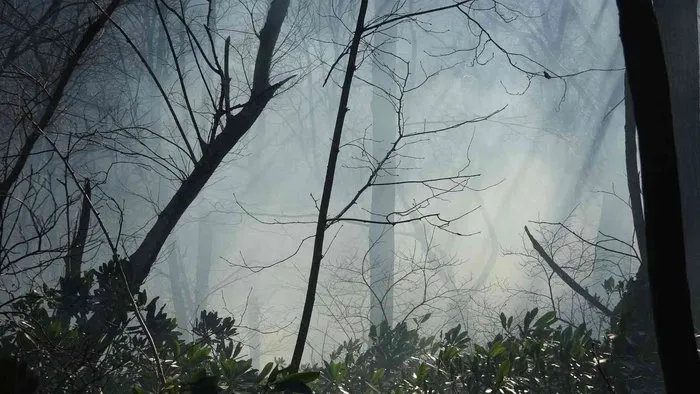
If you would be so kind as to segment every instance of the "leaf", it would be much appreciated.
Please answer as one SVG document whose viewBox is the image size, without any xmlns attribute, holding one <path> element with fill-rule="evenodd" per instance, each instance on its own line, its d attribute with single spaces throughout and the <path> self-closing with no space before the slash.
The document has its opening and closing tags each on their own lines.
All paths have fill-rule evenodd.
<svg viewBox="0 0 700 394">
<path fill-rule="evenodd" d="M 427 376 L 428 371 L 428 367 L 426 363 L 422 362 L 419 366 L 416 376 L 418 382 L 421 383 L 424 381 Z"/>
<path fill-rule="evenodd" d="M 378 368 L 373 374 L 370 381 L 373 385 L 377 385 L 384 376 L 385 374 L 385 370 L 382 368 Z"/>
<path fill-rule="evenodd" d="M 505 361 L 501 363 L 498 369 L 495 386 L 496 386 L 496 389 L 500 388 L 501 384 L 502 384 L 504 379 L 507 375 L 510 370 L 510 362 L 509 360 L 505 360 Z"/>
<path fill-rule="evenodd" d="M 527 333 L 529 329 L 531 323 L 534 318 L 537 314 L 538 312 L 538 308 L 535 308 L 531 311 L 527 312 L 524 319 L 523 328 L 523 333 Z"/>
<path fill-rule="evenodd" d="M 377 337 L 377 329 L 376 325 L 371 325 L 369 331 L 369 336 L 372 340 L 373 339 Z"/>
<path fill-rule="evenodd" d="M 564 345 L 568 345 L 570 341 L 571 342 L 573 330 L 571 326 L 568 326 L 562 333 L 560 338 L 560 342 Z"/>
<path fill-rule="evenodd" d="M 551 311 L 546 313 L 535 322 L 534 326 L 538 328 L 544 328 L 548 327 L 556 321 L 556 313 L 553 311 Z"/>
<path fill-rule="evenodd" d="M 507 319 L 504 313 L 502 311 L 499 316 L 500 318 L 501 325 L 504 330 L 507 330 Z"/>
<path fill-rule="evenodd" d="M 209 358 L 209 349 L 204 347 L 194 346 L 196 347 L 190 348 L 189 355 L 189 362 L 194 363 L 192 364 L 197 364 Z"/>
<path fill-rule="evenodd" d="M 320 376 L 320 372 L 316 371 L 309 372 L 303 372 L 295 373 L 285 376 L 276 383 L 279 383 L 289 381 L 297 381 L 306 383 L 310 383 L 316 380 Z"/>
<path fill-rule="evenodd" d="M 260 372 L 259 375 L 259 382 L 263 381 L 268 374 L 272 369 L 274 366 L 275 365 L 271 362 L 268 362 Z"/>
<path fill-rule="evenodd" d="M 493 345 L 493 346 L 489 354 L 490 358 L 494 358 L 502 354 L 506 351 L 506 348 L 502 343 L 498 342 Z"/>
<path fill-rule="evenodd" d="M 145 290 L 140 292 L 139 292 L 137 296 L 137 301 L 138 305 L 142 306 L 146 304 L 147 300 L 147 296 Z"/>
<path fill-rule="evenodd" d="M 270 381 L 275 381 L 277 376 L 282 372 L 282 371 L 277 364 L 275 366 L 270 374 L 270 375 L 268 379 Z"/>
<path fill-rule="evenodd" d="M 421 317 L 420 322 L 421 324 L 426 322 L 431 317 L 431 313 L 427 313 Z"/>
<path fill-rule="evenodd" d="M 611 276 L 603 282 L 603 287 L 605 291 L 609 294 L 613 292 L 614 290 L 615 281 L 613 277 Z"/>
</svg>

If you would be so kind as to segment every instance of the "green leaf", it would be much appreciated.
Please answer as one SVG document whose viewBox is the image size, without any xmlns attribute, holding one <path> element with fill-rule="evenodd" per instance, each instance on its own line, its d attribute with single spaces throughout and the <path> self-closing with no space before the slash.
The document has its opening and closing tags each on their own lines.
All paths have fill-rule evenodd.
<svg viewBox="0 0 700 394">
<path fill-rule="evenodd" d="M 385 374 L 385 370 L 382 368 L 378 368 L 373 374 L 370 381 L 374 385 L 378 385 L 380 381 L 384 376 Z"/>
<path fill-rule="evenodd" d="M 426 322 L 431 317 L 431 313 L 429 313 L 425 314 L 425 315 L 421 317 L 420 322 L 421 324 Z"/>
<path fill-rule="evenodd" d="M 503 354 L 506 350 L 506 348 L 502 343 L 498 342 L 493 345 L 489 355 L 492 358 L 498 357 L 496 356 Z"/>
<path fill-rule="evenodd" d="M 268 362 L 260 372 L 259 375 L 259 382 L 263 381 L 268 374 L 272 369 L 274 366 L 275 365 L 271 362 Z"/>
<path fill-rule="evenodd" d="M 419 366 L 416 376 L 419 383 L 423 382 L 427 376 L 428 371 L 428 367 L 426 363 L 422 362 Z"/>
<path fill-rule="evenodd" d="M 510 370 L 510 362 L 509 360 L 505 360 L 505 361 L 501 363 L 498 369 L 496 379 L 496 384 L 495 382 L 496 389 L 500 388 L 501 384 L 502 384 L 504 379 L 507 375 Z"/>
<path fill-rule="evenodd" d="M 504 313 L 502 311 L 499 316 L 500 318 L 501 325 L 504 330 L 507 330 L 507 319 Z"/>
<path fill-rule="evenodd" d="M 285 376 L 276 383 L 279 383 L 289 381 L 297 381 L 305 383 L 310 383 L 316 380 L 320 376 L 320 372 L 316 371 L 309 372 L 301 372 L 292 374 Z"/>
<path fill-rule="evenodd" d="M 556 313 L 553 311 L 551 311 L 546 313 L 535 322 L 534 326 L 538 328 L 544 328 L 548 327 L 556 321 Z"/>
<path fill-rule="evenodd" d="M 199 363 L 209 358 L 210 351 L 211 350 L 205 347 L 196 346 L 192 347 L 188 353 L 189 359 L 188 361 L 194 364 Z"/>
</svg>

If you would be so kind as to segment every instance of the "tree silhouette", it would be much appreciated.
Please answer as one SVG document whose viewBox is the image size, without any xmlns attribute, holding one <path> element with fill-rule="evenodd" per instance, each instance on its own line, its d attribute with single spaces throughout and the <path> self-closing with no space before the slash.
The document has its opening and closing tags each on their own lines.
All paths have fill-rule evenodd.
<svg viewBox="0 0 700 394">
<path fill-rule="evenodd" d="M 631 92 L 636 123 L 638 128 L 647 247 L 647 269 L 652 300 L 652 308 L 660 359 L 667 392 L 686 392 L 700 371 L 700 366 L 695 343 L 686 270 L 679 181 L 676 149 L 674 140 L 668 77 L 657 21 L 650 1 L 617 0 L 620 20 L 620 32 Z"/>
</svg>

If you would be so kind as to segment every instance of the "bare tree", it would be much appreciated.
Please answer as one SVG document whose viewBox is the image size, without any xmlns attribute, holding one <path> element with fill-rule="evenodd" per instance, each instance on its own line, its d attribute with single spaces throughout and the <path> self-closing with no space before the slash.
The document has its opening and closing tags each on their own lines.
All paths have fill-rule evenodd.
<svg viewBox="0 0 700 394">
<path fill-rule="evenodd" d="M 398 134 L 384 151 L 376 157 L 374 150 L 365 148 L 366 136 L 350 142 L 347 146 L 359 150 L 361 167 L 368 168 L 370 172 L 366 182 L 360 187 L 347 204 L 343 204 L 337 214 L 329 215 L 330 200 L 335 178 L 343 131 L 353 79 L 356 74 L 358 53 L 362 39 L 403 21 L 407 21 L 418 16 L 457 8 L 466 2 L 404 14 L 395 14 L 377 17 L 369 24 L 365 23 L 368 2 L 362 0 L 351 42 L 334 64 L 335 67 L 346 52 L 348 59 L 341 90 L 341 95 L 329 155 L 328 163 L 316 226 L 311 267 L 303 312 L 294 352 L 289 368 L 293 372 L 299 369 L 308 334 L 315 301 L 321 262 L 325 253 L 324 240 L 326 232 L 331 225 L 344 222 L 388 225 L 392 226 L 418 221 L 425 221 L 442 230 L 459 235 L 448 228 L 451 223 L 465 215 L 452 219 L 443 218 L 437 213 L 425 213 L 431 200 L 443 195 L 467 189 L 466 185 L 473 176 L 462 173 L 467 168 L 452 176 L 424 179 L 381 180 L 380 176 L 390 171 L 396 171 L 399 167 L 394 162 L 399 155 L 400 149 L 437 134 L 489 118 L 501 110 L 495 111 L 488 115 L 452 124 L 442 128 L 410 132 L 403 129 L 405 122 L 402 117 L 404 96 L 420 87 L 424 81 L 407 87 L 410 64 L 404 62 L 406 70 L 405 75 L 394 73 L 393 83 L 397 89 L 397 93 L 383 92 L 393 105 L 397 116 Z M 364 194 L 374 188 L 400 185 L 418 184 L 430 191 L 428 196 L 405 209 L 382 213 L 378 219 L 348 216 Z M 385 284 L 384 292 L 374 294 L 377 299 L 376 305 L 384 306 L 387 293 L 390 297 L 392 281 Z M 382 309 L 383 321 L 389 316 Z M 369 211 L 370 215 L 377 215 L 381 213 Z M 370 55 L 376 48 L 371 47 Z M 431 79 L 430 73 L 425 79 Z"/>
<path fill-rule="evenodd" d="M 291 43 L 278 44 L 289 7 L 289 0 L 273 0 L 262 13 L 264 23 L 254 36 L 257 45 L 245 54 L 227 36 L 219 46 L 206 22 L 200 25 L 183 2 L 156 0 L 149 5 L 114 1 L 84 1 L 2 2 L 2 15 L 12 22 L 0 29 L 3 38 L 1 78 L 3 103 L 1 126 L 9 131 L 1 136 L 3 169 L 0 180 L 0 273 L 4 292 L 1 308 L 8 308 L 44 280 L 36 277 L 57 261 L 64 260 L 61 284 L 65 296 L 55 312 L 65 325 L 74 325 L 78 316 L 86 339 L 76 351 L 84 358 L 73 358 L 65 373 L 100 380 L 104 371 L 90 375 L 85 366 L 97 367 L 114 339 L 130 324 L 131 317 L 115 311 L 124 298 L 111 305 L 102 298 L 125 296 L 132 301 L 150 273 L 171 232 L 225 158 L 250 129 L 270 101 L 293 76 L 277 77 L 273 72 L 280 50 Z M 128 177 L 138 177 L 143 188 L 135 187 L 137 198 L 151 203 L 158 211 L 153 221 L 144 220 L 143 210 L 131 211 L 128 220 L 139 223 L 140 229 L 124 234 L 124 205 L 108 195 L 121 183 L 138 184 Z M 149 101 L 157 94 L 167 119 L 152 115 L 144 123 L 142 101 Z M 199 108 L 191 86 L 193 74 L 205 86 L 204 105 Z M 76 293 L 95 300 L 87 309 L 70 303 Z M 129 291 L 123 294 L 106 278 L 116 266 L 117 286 Z M 95 261 L 110 259 L 95 271 L 87 271 Z M 241 71 L 240 86 L 233 85 L 233 70 Z M 174 193 L 166 192 L 163 179 L 174 182 Z M 122 167 L 131 165 L 144 171 L 122 171 Z M 108 242 L 109 253 L 100 252 L 99 246 Z M 95 272 L 99 280 L 94 282 L 86 280 Z M 95 232 L 95 221 L 106 230 Z M 65 382 L 80 388 L 81 381 Z M 118 251 L 130 257 L 122 260 Z M 142 90 L 142 83 L 153 88 Z"/>
</svg>

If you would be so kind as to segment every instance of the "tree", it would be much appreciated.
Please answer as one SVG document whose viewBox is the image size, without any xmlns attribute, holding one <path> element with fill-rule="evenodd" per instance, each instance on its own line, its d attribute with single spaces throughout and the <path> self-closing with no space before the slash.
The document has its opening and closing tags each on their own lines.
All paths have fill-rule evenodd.
<svg viewBox="0 0 700 394">
<path fill-rule="evenodd" d="M 396 136 L 396 128 L 393 116 L 394 111 L 391 99 L 396 90 L 391 75 L 396 72 L 396 26 L 392 25 L 379 34 L 373 34 L 376 60 L 373 64 L 372 77 L 374 87 L 372 99 L 373 157 L 381 157 Z M 394 274 L 395 244 L 394 228 L 390 225 L 370 224 L 369 229 L 371 292 L 370 320 L 375 326 L 385 320 L 392 326 L 394 305 L 392 285 Z M 371 220 L 381 222 L 383 217 L 395 211 L 396 193 L 396 184 L 385 185 L 372 188 Z M 391 0 L 375 1 L 375 16 L 390 15 L 395 3 Z M 392 171 L 393 163 L 386 163 L 386 167 L 377 179 L 391 183 L 396 176 Z"/>
<path fill-rule="evenodd" d="M 81 333 L 79 346 L 65 350 L 65 370 L 56 373 L 85 377 L 85 366 L 98 365 L 101 359 L 115 360 L 123 355 L 118 346 L 133 317 L 139 318 L 139 308 L 145 307 L 145 301 L 131 305 L 132 296 L 146 297 L 139 291 L 171 232 L 225 157 L 253 125 L 273 96 L 292 76 L 272 84 L 271 72 L 290 1 L 274 0 L 264 14 L 264 24 L 258 32 L 252 65 L 241 64 L 252 69 L 250 86 L 231 93 L 231 41 L 226 39 L 222 56 L 206 26 L 190 22 L 189 9 L 165 0 L 156 0 L 145 13 L 142 4 L 123 4 L 119 1 L 74 3 L 62 8 L 61 0 L 39 6 L 34 1 L 8 11 L 14 23 L 2 26 L 4 39 L 2 76 L 4 113 L 1 125 L 13 131 L 3 136 L 3 177 L 0 183 L 0 204 L 2 245 L 0 271 L 4 283 L 18 282 L 16 288 L 2 288 L 5 293 L 1 307 L 11 310 L 8 315 L 49 324 L 57 317 L 59 330 Z M 113 168 L 131 162 L 160 176 L 176 180 L 176 189 L 151 225 L 135 212 L 128 217 L 148 227 L 143 239 L 137 232 L 123 235 L 124 208 L 108 195 L 109 183 L 124 173 Z M 145 74 L 161 99 L 170 122 L 151 116 L 150 122 L 164 122 L 158 127 L 143 127 L 136 119 L 143 113 L 135 104 L 131 112 L 118 107 L 125 101 L 138 102 L 140 91 L 130 78 Z M 206 88 L 204 116 L 195 108 L 193 92 L 188 91 L 190 74 L 182 70 L 188 57 Z M 35 276 L 46 270 L 47 262 L 64 259 L 66 268 L 58 292 Z M 159 39 L 141 39 L 154 31 L 136 25 L 149 17 L 159 26 Z M 65 200 L 55 191 L 61 189 L 45 181 L 53 179 L 57 168 L 65 169 L 61 183 L 65 191 Z M 8 341 L 21 329 L 12 319 L 4 318 Z M 172 66 L 173 82 L 158 71 L 158 60 Z M 109 365 L 89 378 L 102 380 Z M 80 212 L 91 211 L 76 218 L 74 207 L 83 200 Z M 53 351 L 42 342 L 37 342 L 40 351 Z M 96 248 L 109 242 L 108 254 Z M 93 269 L 95 260 L 109 261 Z M 118 255 L 119 248 L 129 256 L 126 260 Z M 83 173 L 91 183 L 83 187 Z M 173 149 L 163 154 L 161 144 Z M 140 179 L 147 188 L 149 176 Z M 62 383 L 76 388 L 74 380 Z M 125 57 L 122 51 L 127 49 L 133 56 Z M 152 345 L 156 365 L 159 356 Z M 210 46 L 212 51 L 205 54 L 203 47 Z M 44 200 L 56 202 L 38 206 Z M 85 353 L 78 358 L 71 351 Z M 84 125 L 89 131 L 76 132 Z"/>
<path fill-rule="evenodd" d="M 656 20 L 651 3 L 646 1 L 641 3 L 624 0 L 617 0 L 620 17 L 620 30 L 639 138 L 647 247 L 647 265 L 652 303 L 652 309 L 661 363 L 667 390 L 671 392 L 682 391 L 691 386 L 700 369 L 693 328 L 685 260 L 684 240 L 677 158 L 673 132 L 674 119 L 672 113 L 669 81 Z M 676 322 L 672 327 L 667 324 L 671 321 Z M 673 312 L 668 306 L 674 305 Z"/>
<path fill-rule="evenodd" d="M 470 1 L 463 1 L 441 7 L 431 8 L 411 13 L 377 17 L 367 25 L 364 21 L 368 6 L 367 1 L 362 1 L 351 42 L 333 65 L 337 65 L 347 52 L 348 60 L 344 75 L 323 188 L 318 210 L 310 271 L 304 306 L 292 359 L 289 367 L 290 371 L 297 371 L 300 366 L 308 334 L 316 296 L 320 267 L 325 253 L 324 246 L 324 238 L 329 226 L 342 222 L 352 222 L 366 224 L 395 225 L 423 220 L 438 228 L 454 235 L 466 235 L 447 229 L 451 223 L 467 215 L 468 211 L 452 219 L 443 218 L 439 213 L 424 213 L 431 201 L 447 194 L 465 190 L 469 181 L 474 175 L 464 174 L 466 166 L 452 176 L 420 179 L 397 180 L 387 181 L 378 178 L 388 170 L 397 170 L 390 163 L 400 155 L 398 151 L 406 146 L 417 143 L 433 135 L 456 129 L 465 125 L 485 120 L 502 111 L 505 107 L 495 111 L 490 114 L 432 129 L 423 128 L 422 131 L 409 132 L 404 129 L 405 123 L 403 116 L 403 101 L 406 94 L 414 91 L 438 72 L 426 75 L 424 81 L 419 82 L 414 86 L 406 86 L 410 73 L 410 64 L 406 64 L 406 73 L 399 77 L 394 72 L 394 84 L 398 86 L 398 91 L 393 99 L 399 127 L 398 134 L 383 153 L 378 157 L 365 147 L 366 137 L 345 145 L 360 150 L 362 166 L 370 169 L 367 179 L 355 193 L 347 204 L 343 204 L 337 214 L 329 215 L 329 206 L 335 178 L 345 119 L 348 111 L 348 104 L 354 76 L 357 70 L 357 60 L 360 43 L 363 37 L 375 34 L 403 21 L 410 21 L 413 17 L 454 9 L 464 12 L 459 7 Z M 417 184 L 427 189 L 428 197 L 423 198 L 405 209 L 384 213 L 380 220 L 346 216 L 353 209 L 365 192 L 376 187 L 396 186 L 402 184 Z M 387 294 L 372 294 L 380 300 L 384 300 Z M 371 284 L 370 289 L 377 287 Z"/>
<path fill-rule="evenodd" d="M 678 160 L 678 168 L 680 183 L 681 202 L 687 269 L 695 321 L 700 321 L 700 166 L 698 155 L 700 151 L 700 137 L 697 132 L 700 128 L 700 56 L 698 52 L 698 1 L 678 1 L 658 0 L 653 2 L 668 72 L 673 130 Z"/>
<path fill-rule="evenodd" d="M 368 4 L 368 0 L 362 0 L 352 40 L 348 54 L 348 65 L 343 84 L 329 157 L 317 223 L 317 229 L 314 244 L 312 261 L 307 293 L 301 320 L 299 332 L 290 366 L 291 371 L 298 371 L 306 342 L 313 308 L 320 266 L 323 255 L 323 244 L 328 218 L 328 211 L 335 173 L 343 126 L 345 118 L 353 76 L 356 68 L 355 64 L 361 37 L 363 32 L 364 22 Z"/>
</svg>

